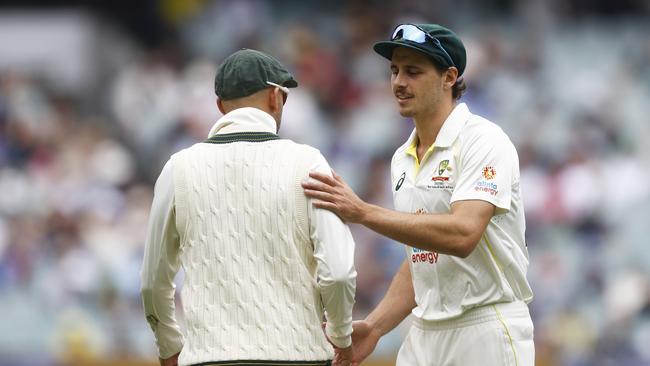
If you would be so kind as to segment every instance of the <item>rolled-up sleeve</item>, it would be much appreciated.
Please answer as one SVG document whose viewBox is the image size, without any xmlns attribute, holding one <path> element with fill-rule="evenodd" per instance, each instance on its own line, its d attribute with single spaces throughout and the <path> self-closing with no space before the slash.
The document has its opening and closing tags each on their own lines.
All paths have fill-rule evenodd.
<svg viewBox="0 0 650 366">
<path fill-rule="evenodd" d="M 184 341 L 183 335 L 177 322 L 175 316 L 174 296 L 175 292 L 174 278 L 180 267 L 179 250 L 180 240 L 175 223 L 173 178 L 171 162 L 168 161 L 162 171 L 155 185 L 154 196 L 148 224 L 148 229 L 141 275 L 141 292 L 146 319 L 153 330 L 160 358 L 167 358 L 181 351 Z"/>
<path fill-rule="evenodd" d="M 331 212 L 323 209 L 313 208 L 311 198 L 309 204 L 310 226 L 310 235 L 314 248 L 314 255 L 318 264 L 317 273 L 322 299 L 327 320 L 326 333 L 332 343 L 340 348 L 345 348 L 351 345 L 352 323 L 352 310 L 354 303 L 356 284 L 356 271 L 354 265 L 354 242 L 348 226 L 340 220 L 338 216 Z M 331 174 L 331 170 L 325 159 L 319 153 L 319 159 L 311 166 L 311 170 Z"/>
</svg>

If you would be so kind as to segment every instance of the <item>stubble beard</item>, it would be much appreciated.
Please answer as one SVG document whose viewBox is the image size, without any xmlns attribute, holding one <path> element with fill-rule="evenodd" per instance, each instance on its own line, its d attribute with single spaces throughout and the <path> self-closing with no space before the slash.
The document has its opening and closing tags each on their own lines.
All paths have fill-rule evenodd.
<svg viewBox="0 0 650 366">
<path fill-rule="evenodd" d="M 416 113 L 413 105 L 411 105 L 407 107 L 400 107 L 398 104 L 398 110 L 399 114 L 403 117 L 410 118 L 414 117 Z"/>
<path fill-rule="evenodd" d="M 411 118 L 416 114 L 411 110 L 404 110 L 400 109 L 399 112 L 399 113 L 402 117 Z"/>
</svg>

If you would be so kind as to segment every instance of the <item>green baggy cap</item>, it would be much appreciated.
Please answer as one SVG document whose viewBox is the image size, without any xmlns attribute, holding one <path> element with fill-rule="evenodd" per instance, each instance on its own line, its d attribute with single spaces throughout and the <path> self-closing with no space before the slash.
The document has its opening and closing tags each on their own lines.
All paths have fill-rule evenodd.
<svg viewBox="0 0 650 366">
<path fill-rule="evenodd" d="M 276 59 L 271 56 L 259 51 L 250 49 L 241 49 L 226 58 L 219 67 L 215 79 L 215 92 L 218 97 L 223 100 L 230 100 L 248 96 L 263 89 L 271 87 L 267 82 L 271 82 L 289 88 L 294 88 L 299 85 L 291 73 Z"/>
<path fill-rule="evenodd" d="M 417 42 L 402 38 L 386 41 L 376 42 L 373 48 L 376 52 L 391 61 L 393 52 L 396 47 L 407 47 L 423 53 L 431 58 L 434 63 L 443 67 L 457 67 L 459 76 L 463 75 L 466 65 L 466 51 L 463 43 L 457 35 L 449 29 L 437 24 L 415 24 L 415 26 L 428 34 L 432 39 L 427 39 L 422 43 Z M 438 45 L 435 40 L 439 41 Z M 396 30 L 400 27 L 399 25 Z"/>
</svg>

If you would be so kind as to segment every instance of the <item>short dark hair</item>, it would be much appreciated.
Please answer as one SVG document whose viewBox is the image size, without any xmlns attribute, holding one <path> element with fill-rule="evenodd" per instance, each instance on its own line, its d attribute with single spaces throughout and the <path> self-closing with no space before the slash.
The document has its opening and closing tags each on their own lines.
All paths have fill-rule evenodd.
<svg viewBox="0 0 650 366">
<path fill-rule="evenodd" d="M 455 83 L 452 87 L 452 99 L 457 102 L 462 96 L 466 92 L 467 86 L 464 80 L 464 77 L 461 76 L 457 78 Z M 449 68 L 444 66 L 439 65 L 436 61 L 430 58 L 433 64 L 440 74 L 444 72 Z"/>
<path fill-rule="evenodd" d="M 456 101 L 458 101 L 462 96 L 465 92 L 467 87 L 465 81 L 463 77 L 459 77 L 456 81 L 452 88 L 452 98 Z"/>
</svg>

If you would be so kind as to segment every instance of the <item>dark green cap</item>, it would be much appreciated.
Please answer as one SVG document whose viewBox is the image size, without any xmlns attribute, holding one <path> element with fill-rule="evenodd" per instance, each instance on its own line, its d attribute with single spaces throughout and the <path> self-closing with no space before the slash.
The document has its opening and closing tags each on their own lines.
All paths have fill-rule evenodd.
<svg viewBox="0 0 650 366">
<path fill-rule="evenodd" d="M 271 82 L 285 87 L 292 88 L 299 86 L 291 73 L 275 58 L 262 52 L 250 49 L 241 49 L 226 58 L 219 67 L 215 79 L 215 92 L 218 97 L 223 100 L 230 100 L 248 96 L 263 89 L 273 87 L 266 82 Z"/>
<path fill-rule="evenodd" d="M 387 41 L 377 42 L 373 48 L 378 54 L 390 60 L 396 47 L 405 47 L 414 49 L 430 57 L 434 63 L 442 67 L 450 67 L 455 66 L 458 70 L 460 77 L 463 73 L 466 65 L 466 50 L 461 40 L 454 32 L 438 24 L 415 24 L 416 27 L 424 31 L 434 39 L 426 38 L 425 42 L 421 43 L 402 38 Z M 396 30 L 400 27 L 399 25 Z"/>
</svg>

